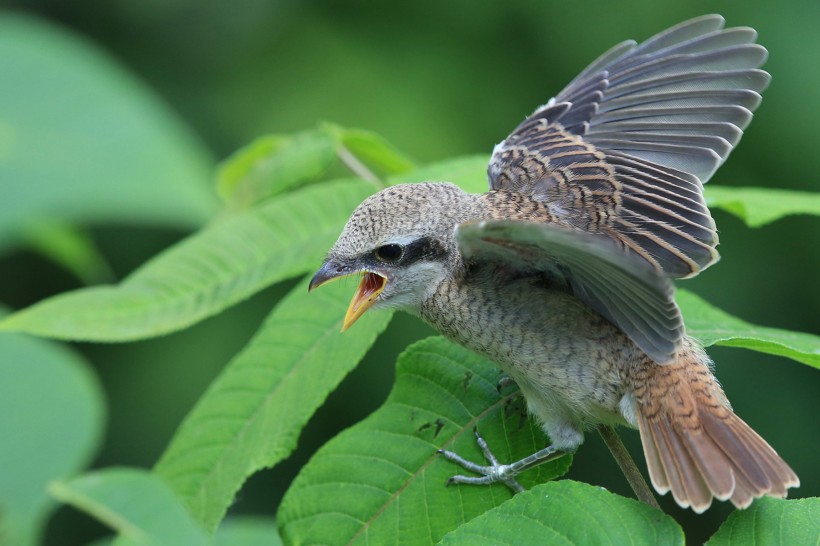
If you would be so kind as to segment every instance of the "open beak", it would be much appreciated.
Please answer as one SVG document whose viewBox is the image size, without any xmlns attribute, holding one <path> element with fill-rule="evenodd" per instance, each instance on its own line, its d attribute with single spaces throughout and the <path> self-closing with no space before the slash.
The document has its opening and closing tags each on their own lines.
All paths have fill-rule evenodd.
<svg viewBox="0 0 820 546">
<path fill-rule="evenodd" d="M 341 331 L 345 331 L 357 321 L 375 302 L 377 297 L 382 291 L 386 284 L 386 278 L 379 274 L 367 271 L 360 271 L 348 272 L 344 269 L 331 262 L 326 262 L 311 280 L 309 287 L 309 292 L 331 281 L 357 274 L 361 275 L 361 280 L 347 310 Z"/>
</svg>

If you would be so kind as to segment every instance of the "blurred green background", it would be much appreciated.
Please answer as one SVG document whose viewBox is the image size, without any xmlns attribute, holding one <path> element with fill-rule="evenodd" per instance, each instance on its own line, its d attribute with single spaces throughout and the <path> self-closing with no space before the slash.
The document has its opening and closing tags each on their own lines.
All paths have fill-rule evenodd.
<svg viewBox="0 0 820 546">
<path fill-rule="evenodd" d="M 820 86 L 820 4 L 816 0 L 670 3 L 639 1 L 616 3 L 507 0 L 503 2 L 397 2 L 128 0 L 2 1 L 3 18 L 14 12 L 39 18 L 77 34 L 104 52 L 146 85 L 186 127 L 187 154 L 196 157 L 196 184 L 212 186 L 208 171 L 217 161 L 261 134 L 300 131 L 324 120 L 376 131 L 421 163 L 474 153 L 486 153 L 535 107 L 543 103 L 605 49 L 626 38 L 642 40 L 672 24 L 703 13 L 720 12 L 728 24 L 755 27 L 771 55 L 766 67 L 774 79 L 743 141 L 711 182 L 727 186 L 758 186 L 818 191 L 820 174 L 818 90 Z M 78 345 L 94 364 L 106 388 L 110 412 L 106 440 L 94 466 L 126 465 L 151 466 L 194 401 L 226 362 L 243 345 L 288 286 L 275 286 L 221 315 L 185 331 L 159 339 L 119 345 Z M 717 211 L 723 261 L 685 286 L 723 309 L 752 323 L 820 334 L 820 224 L 817 218 L 792 217 L 753 231 L 735 218 Z M 820 435 L 818 429 L 820 374 L 792 361 L 736 349 L 712 348 L 718 374 L 736 410 L 792 464 L 804 484 L 792 496 L 820 496 Z M 411 341 L 431 332 L 411 317 L 399 315 L 359 369 L 334 394 L 305 431 L 298 451 L 283 465 L 254 477 L 241 492 L 232 511 L 273 514 L 284 490 L 305 459 L 334 433 L 362 418 L 382 402 L 391 385 L 395 355 Z M 83 226 L 107 260 L 115 280 L 188 233 L 201 220 L 166 218 L 151 225 L 131 219 L 125 210 L 108 218 L 92 218 Z M 0 245 L 0 301 L 18 309 L 55 293 L 83 286 L 75 276 L 43 257 L 43 248 L 23 237 L 17 244 Z M 591 434 L 568 476 L 629 495 L 628 487 L 598 438 Z M 49 525 L 47 544 L 84 544 L 105 530 L 69 509 L 61 509 Z M 730 511 L 721 504 L 700 517 L 678 509 L 665 497 L 664 505 L 684 526 L 692 543 L 704 541 Z M 156 180 L 136 165 L 117 164 L 102 182 L 115 193 L 122 178 L 134 173 Z M 35 164 L 47 168 L 59 153 L 45 141 Z M 13 172 L 0 170 L 0 197 L 9 203 L 17 199 L 2 176 Z M 625 440 L 640 459 L 637 433 L 625 432 Z M 0 162 L 9 161 L 0 124 Z M 106 136 L 87 131 L 91 149 Z M 51 90 L 56 109 L 62 109 L 60 88 Z M 0 73 L 0 87 L 14 84 L 9 75 Z M 56 44 L 50 54 L 59 62 L 61 51 Z M 84 119 L 74 119 L 74 128 L 82 132 Z M 15 17 L 4 28 L 27 23 Z M 31 90 L 32 101 L 47 90 Z M 50 176 L 60 177 L 58 163 Z"/>
</svg>

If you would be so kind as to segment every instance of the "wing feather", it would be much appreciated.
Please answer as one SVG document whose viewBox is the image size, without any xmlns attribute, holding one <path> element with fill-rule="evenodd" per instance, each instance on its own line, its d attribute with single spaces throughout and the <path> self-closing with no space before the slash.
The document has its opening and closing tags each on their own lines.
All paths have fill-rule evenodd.
<svg viewBox="0 0 820 546">
<path fill-rule="evenodd" d="M 658 363 L 673 361 L 684 333 L 682 318 L 673 297 L 674 289 L 670 280 L 642 261 L 621 252 L 610 242 L 579 231 L 563 228 L 553 224 L 508 220 L 500 220 L 458 225 L 455 235 L 464 260 L 495 261 L 522 271 L 562 273 L 575 296 L 606 318 L 633 340 L 639 348 Z"/>
<path fill-rule="evenodd" d="M 693 275 L 718 260 L 716 228 L 702 195 L 702 187 L 738 143 L 770 79 L 768 74 L 758 68 L 766 60 L 767 50 L 755 43 L 756 31 L 744 27 L 724 29 L 721 16 L 710 15 L 683 22 L 639 44 L 629 41 L 619 44 L 594 61 L 560 93 L 523 122 L 494 151 L 488 171 L 491 189 L 521 193 L 547 205 L 548 216 L 597 236 L 609 238 L 629 254 L 639 255 L 663 275 L 682 277 Z"/>
</svg>

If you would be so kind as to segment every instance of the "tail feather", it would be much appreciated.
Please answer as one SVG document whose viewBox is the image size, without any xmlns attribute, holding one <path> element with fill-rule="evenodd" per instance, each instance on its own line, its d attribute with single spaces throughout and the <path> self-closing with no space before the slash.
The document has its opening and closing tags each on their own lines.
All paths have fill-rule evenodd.
<svg viewBox="0 0 820 546">
<path fill-rule="evenodd" d="M 742 473 L 735 476 L 736 481 L 736 485 L 735 489 L 732 493 L 730 500 L 735 507 L 739 509 L 743 509 L 747 508 L 755 497 L 754 494 L 754 488 L 748 480 Z"/>
<path fill-rule="evenodd" d="M 677 503 L 683 507 L 692 507 L 696 512 L 700 513 L 710 506 L 712 498 L 710 490 L 678 431 L 669 425 L 666 419 L 662 419 L 655 422 L 652 427 L 654 443 L 659 452 L 665 475 L 671 487 L 671 491 Z"/>
<path fill-rule="evenodd" d="M 739 436 L 743 438 L 745 444 L 757 461 L 767 480 L 768 489 L 767 494 L 778 497 L 785 497 L 788 488 L 799 486 L 799 479 L 790 467 L 784 462 L 770 445 L 736 415 L 732 414 L 730 419 L 739 421 L 741 426 L 735 427 Z"/>
<path fill-rule="evenodd" d="M 649 364 L 636 375 L 637 420 L 650 477 L 654 487 L 661 494 L 671 491 L 676 502 L 684 508 L 689 507 L 699 513 L 710 507 L 713 498 L 731 501 L 737 508 L 745 508 L 756 498 L 765 495 L 785 498 L 788 488 L 799 486 L 799 478 L 769 444 L 729 409 L 727 400 L 708 367 L 708 360 L 703 352 L 687 346 L 681 354 L 677 363 L 666 365 Z"/>
<path fill-rule="evenodd" d="M 719 500 L 729 499 L 735 489 L 735 473 L 725 472 L 723 468 L 716 467 L 711 461 L 720 460 L 723 454 L 715 443 L 707 436 L 692 430 L 687 437 L 683 437 L 683 442 L 690 456 L 695 460 L 699 470 L 705 481 L 712 495 Z"/>
<path fill-rule="evenodd" d="M 730 466 L 736 473 L 741 472 L 754 489 L 762 493 L 771 490 L 771 483 L 764 469 L 755 445 L 749 444 L 743 432 L 749 427 L 732 413 L 728 413 L 720 420 L 712 414 L 705 412 L 701 416 L 701 420 L 704 430 L 712 440 L 724 453 Z"/>
<path fill-rule="evenodd" d="M 640 434 L 642 439 L 647 438 L 642 442 L 646 461 L 651 481 L 653 486 L 659 494 L 664 495 L 672 489 L 663 466 L 660 456 L 660 450 L 655 441 L 655 432 L 651 433 L 646 430 L 648 426 L 646 419 L 640 418 L 639 421 Z"/>
</svg>

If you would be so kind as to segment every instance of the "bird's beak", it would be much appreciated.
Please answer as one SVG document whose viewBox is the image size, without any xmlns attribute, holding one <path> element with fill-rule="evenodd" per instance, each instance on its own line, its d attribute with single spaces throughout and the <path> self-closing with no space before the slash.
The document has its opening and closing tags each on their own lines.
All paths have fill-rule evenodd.
<svg viewBox="0 0 820 546">
<path fill-rule="evenodd" d="M 348 272 L 343 268 L 338 267 L 338 265 L 328 261 L 322 267 L 315 275 L 309 285 L 309 291 L 334 280 L 357 274 L 361 274 L 361 280 L 346 313 L 341 331 L 345 331 L 357 321 L 373 304 L 386 285 L 386 278 L 379 274 L 367 271 L 360 271 Z"/>
</svg>

